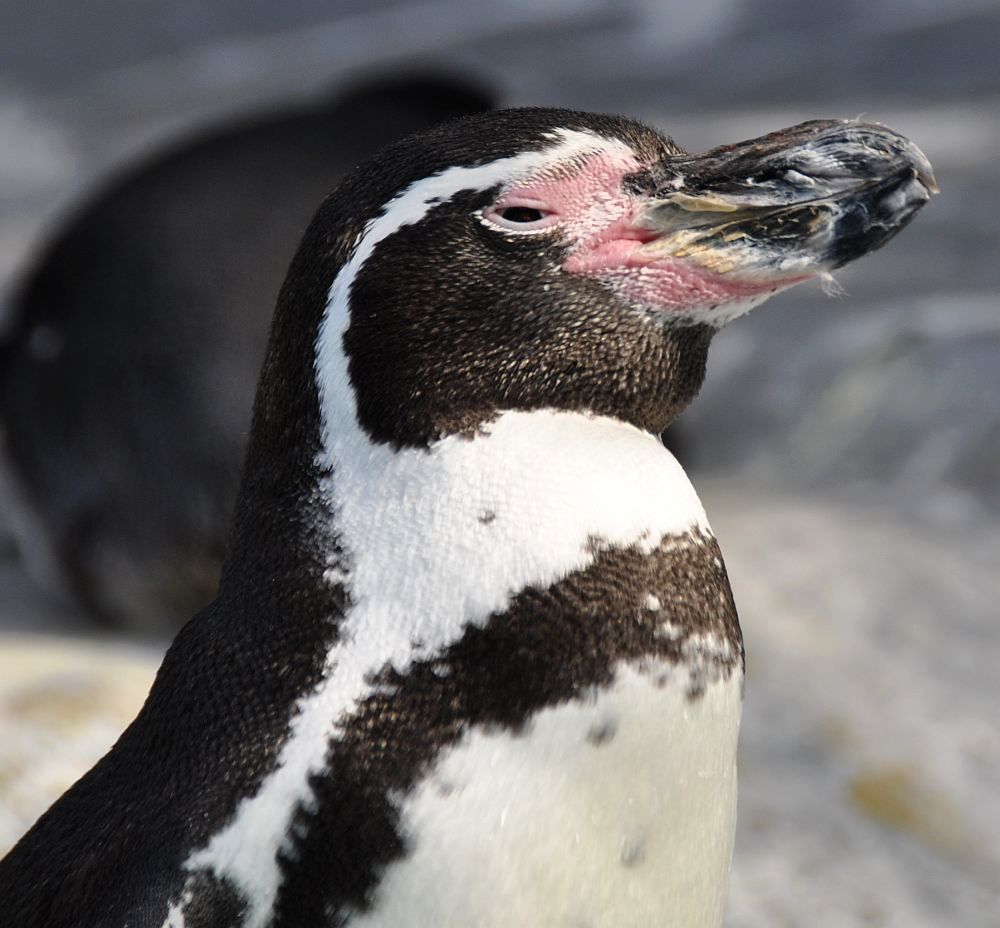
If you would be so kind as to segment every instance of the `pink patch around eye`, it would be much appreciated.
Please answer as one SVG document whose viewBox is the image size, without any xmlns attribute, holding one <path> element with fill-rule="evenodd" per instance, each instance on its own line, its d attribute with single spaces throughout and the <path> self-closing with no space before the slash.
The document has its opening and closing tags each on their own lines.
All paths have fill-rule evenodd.
<svg viewBox="0 0 1000 928">
<path fill-rule="evenodd" d="M 636 157 L 623 144 L 621 149 L 600 152 L 588 157 L 574 170 L 541 174 L 506 190 L 492 207 L 484 212 L 484 219 L 506 230 L 525 232 L 562 227 L 568 239 L 581 242 L 591 237 L 606 225 L 610 216 L 620 215 L 628 208 L 629 198 L 622 188 L 622 177 L 639 167 Z M 532 223 L 517 222 L 526 215 L 512 212 L 507 218 L 503 212 L 516 209 L 536 210 L 543 214 Z"/>
</svg>

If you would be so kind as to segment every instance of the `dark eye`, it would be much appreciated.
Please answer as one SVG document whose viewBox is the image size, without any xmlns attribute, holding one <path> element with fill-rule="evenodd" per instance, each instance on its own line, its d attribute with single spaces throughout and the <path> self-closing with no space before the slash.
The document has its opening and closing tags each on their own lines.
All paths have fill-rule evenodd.
<svg viewBox="0 0 1000 928">
<path fill-rule="evenodd" d="M 523 198 L 518 197 L 514 202 L 506 201 L 495 205 L 484 213 L 483 218 L 490 223 L 512 232 L 521 233 L 533 233 L 551 228 L 559 224 L 560 216 L 544 202 L 534 202 L 529 198 L 526 203 Z"/>
<path fill-rule="evenodd" d="M 508 222 L 515 223 L 531 223 L 541 221 L 545 215 L 540 210 L 523 206 L 512 206 L 497 211 L 497 215 Z"/>
</svg>

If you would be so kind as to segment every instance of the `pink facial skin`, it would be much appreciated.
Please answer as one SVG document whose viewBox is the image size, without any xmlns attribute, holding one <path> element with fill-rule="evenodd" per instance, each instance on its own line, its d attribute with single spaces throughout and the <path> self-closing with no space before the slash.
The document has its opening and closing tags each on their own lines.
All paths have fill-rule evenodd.
<svg viewBox="0 0 1000 928">
<path fill-rule="evenodd" d="M 565 272 L 597 278 L 630 302 L 658 310 L 687 315 L 714 310 L 727 304 L 745 303 L 807 279 L 811 274 L 784 279 L 753 280 L 714 272 L 695 263 L 676 258 L 652 255 L 641 246 L 658 238 L 658 232 L 642 225 L 642 214 L 649 201 L 623 190 L 622 179 L 642 166 L 631 150 L 624 144 L 593 154 L 574 172 L 544 173 L 507 189 L 483 217 L 511 234 L 530 235 L 561 228 L 566 238 L 576 243 L 562 265 Z M 508 221 L 503 214 L 523 219 L 526 215 L 519 207 L 540 212 L 536 221 Z"/>
</svg>

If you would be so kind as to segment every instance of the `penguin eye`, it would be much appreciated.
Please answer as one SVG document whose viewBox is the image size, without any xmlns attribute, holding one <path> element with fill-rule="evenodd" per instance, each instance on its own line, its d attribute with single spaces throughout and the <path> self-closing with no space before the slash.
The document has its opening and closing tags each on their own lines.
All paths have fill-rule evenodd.
<svg viewBox="0 0 1000 928">
<path fill-rule="evenodd" d="M 558 215 L 543 203 L 530 201 L 524 202 L 504 202 L 505 197 L 485 212 L 482 217 L 493 225 L 507 230 L 519 232 L 532 232 L 549 228 L 558 222 Z"/>
<path fill-rule="evenodd" d="M 520 224 L 536 222 L 544 218 L 543 212 L 535 208 L 518 206 L 498 210 L 497 215 L 501 218 L 509 222 Z"/>
</svg>

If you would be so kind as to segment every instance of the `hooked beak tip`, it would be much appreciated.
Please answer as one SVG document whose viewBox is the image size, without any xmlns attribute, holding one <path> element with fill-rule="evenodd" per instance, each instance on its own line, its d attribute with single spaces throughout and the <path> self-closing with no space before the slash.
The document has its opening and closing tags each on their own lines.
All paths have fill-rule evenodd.
<svg viewBox="0 0 1000 928">
<path fill-rule="evenodd" d="M 940 194 L 940 188 L 928 164 L 926 168 L 922 167 L 915 169 L 915 177 L 921 183 L 931 196 Z"/>
</svg>

